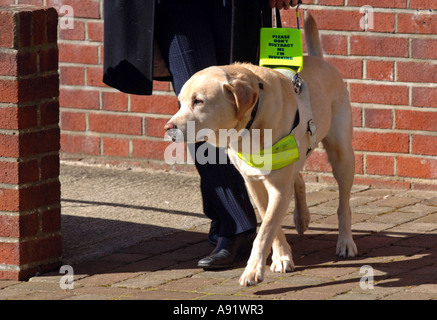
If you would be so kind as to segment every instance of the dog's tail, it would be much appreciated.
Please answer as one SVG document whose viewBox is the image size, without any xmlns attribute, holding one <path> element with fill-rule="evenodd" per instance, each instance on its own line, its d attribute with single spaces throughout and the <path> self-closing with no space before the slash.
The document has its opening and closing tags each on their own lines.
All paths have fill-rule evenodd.
<svg viewBox="0 0 437 320">
<path fill-rule="evenodd" d="M 317 56 L 321 58 L 323 58 L 323 52 L 320 40 L 318 29 L 315 20 L 310 13 L 307 13 L 307 17 L 306 17 L 304 26 L 305 32 L 305 37 L 308 54 L 311 56 Z"/>
</svg>

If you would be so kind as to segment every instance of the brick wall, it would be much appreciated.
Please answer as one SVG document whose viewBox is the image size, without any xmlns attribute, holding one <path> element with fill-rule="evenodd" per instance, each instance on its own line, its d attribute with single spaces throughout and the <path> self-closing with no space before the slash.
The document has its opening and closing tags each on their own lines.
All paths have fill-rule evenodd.
<svg viewBox="0 0 437 320">
<path fill-rule="evenodd" d="M 356 150 L 356 183 L 409 188 L 437 188 L 437 0 L 305 0 L 302 8 L 311 11 L 318 23 L 326 58 L 340 70 L 350 91 L 354 114 L 354 146 Z M 163 152 L 168 143 L 163 141 L 163 126 L 172 113 L 177 112 L 177 101 L 168 83 L 155 82 L 155 95 L 148 97 L 122 94 L 102 84 L 103 39 L 103 0 L 56 0 L 4 1 L 0 2 L 25 2 L 53 5 L 57 8 L 61 17 L 65 15 L 62 6 L 71 5 L 74 10 L 74 29 L 59 29 L 61 129 L 61 145 L 63 158 L 93 158 L 99 161 L 128 162 L 149 166 L 164 167 Z M 313 154 L 306 168 L 308 180 L 331 181 L 332 177 L 323 149 Z M 373 29 L 363 30 L 359 25 L 365 14 L 359 8 L 367 4 L 373 8 Z M 294 11 L 282 11 L 285 26 L 295 26 Z"/>
<path fill-rule="evenodd" d="M 60 265 L 61 257 L 59 160 L 60 137 L 59 120 L 59 82 L 57 57 L 58 57 L 56 29 L 58 16 L 54 8 L 22 7 L 3 7 L 0 3 L 0 233 L 0 279 L 8 279 L 23 280 L 40 272 L 50 270 Z"/>
</svg>

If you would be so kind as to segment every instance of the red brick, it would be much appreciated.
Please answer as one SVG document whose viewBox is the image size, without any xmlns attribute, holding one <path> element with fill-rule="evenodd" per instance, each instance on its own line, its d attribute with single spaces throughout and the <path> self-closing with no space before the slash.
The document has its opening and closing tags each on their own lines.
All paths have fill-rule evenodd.
<svg viewBox="0 0 437 320">
<path fill-rule="evenodd" d="M 431 9 L 436 10 L 437 8 L 437 0 L 410 0 L 410 8 L 415 9 Z"/>
<path fill-rule="evenodd" d="M 60 40 L 85 40 L 85 22 L 76 20 L 74 22 L 74 28 L 71 29 L 67 28 L 60 28 L 59 37 Z"/>
<path fill-rule="evenodd" d="M 61 134 L 61 152 L 66 153 L 79 154 L 96 155 L 100 155 L 100 138 L 98 137 L 87 135 L 77 135 Z"/>
<path fill-rule="evenodd" d="M 42 130 L 35 132 L 25 133 L 12 135 L 0 134 L 0 145 L 2 145 L 2 149 L 0 151 L 0 157 L 26 157 L 59 150 L 59 128 L 51 128 L 53 129 Z"/>
<path fill-rule="evenodd" d="M 373 32 L 381 32 L 394 33 L 395 31 L 395 21 L 396 17 L 394 13 L 388 13 L 374 12 L 373 15 L 373 29 L 369 29 Z"/>
<path fill-rule="evenodd" d="M 363 125 L 363 113 L 362 108 L 352 107 L 352 116 L 353 126 L 356 127 L 362 127 Z"/>
<path fill-rule="evenodd" d="M 33 37 L 29 37 L 29 35 L 33 35 L 32 34 L 33 15 L 31 11 L 22 11 L 18 13 L 19 26 L 18 31 L 19 29 L 19 45 L 21 48 L 28 47 L 32 46 L 33 42 Z"/>
<path fill-rule="evenodd" d="M 157 95 L 149 96 L 131 95 L 131 111 L 136 112 L 148 113 L 167 114 L 175 114 L 178 110 L 178 105 L 177 98 L 173 95 Z"/>
<path fill-rule="evenodd" d="M 355 173 L 358 174 L 363 174 L 364 172 L 364 156 L 362 154 L 356 153 L 355 154 Z"/>
<path fill-rule="evenodd" d="M 326 35 L 321 35 L 321 41 L 323 50 L 325 54 L 346 55 L 347 55 L 348 45 L 348 43 L 347 36 L 341 35 L 333 35 L 330 34 Z"/>
<path fill-rule="evenodd" d="M 55 101 L 51 101 L 44 103 L 43 102 L 40 106 L 40 124 L 41 126 L 54 125 L 59 123 L 59 103 L 56 99 Z"/>
<path fill-rule="evenodd" d="M 88 40 L 90 41 L 94 41 L 103 42 L 103 35 L 104 37 L 103 29 L 103 25 L 102 21 L 94 22 L 96 21 L 89 21 L 87 22 L 88 32 Z"/>
<path fill-rule="evenodd" d="M 129 140 L 122 139 L 116 138 L 105 138 L 107 137 L 103 138 L 103 153 L 106 155 L 111 156 L 124 157 L 128 157 L 129 155 Z"/>
<path fill-rule="evenodd" d="M 378 36 L 356 35 L 352 35 L 350 41 L 351 51 L 351 55 L 368 56 L 398 57 L 408 57 L 408 38 L 397 38 L 386 36 Z"/>
<path fill-rule="evenodd" d="M 59 98 L 61 107 L 66 108 L 94 109 L 99 109 L 100 104 L 99 99 L 99 92 L 92 90 L 68 89 L 61 89 Z"/>
<path fill-rule="evenodd" d="M 367 178 L 355 177 L 354 180 L 354 184 L 357 185 L 364 185 L 369 186 L 373 188 L 392 189 L 410 189 L 411 187 L 411 183 L 404 181 L 380 180 L 378 177 L 374 178 Z"/>
<path fill-rule="evenodd" d="M 370 60 L 368 61 L 367 62 L 367 79 L 377 80 L 384 81 L 394 81 L 394 62 L 390 61 L 378 61 Z"/>
<path fill-rule="evenodd" d="M 86 68 L 87 76 L 87 85 L 89 86 L 104 87 L 108 87 L 107 85 L 103 83 L 103 68 L 101 67 L 88 67 Z"/>
<path fill-rule="evenodd" d="M 0 183 L 9 184 L 17 184 L 19 180 L 19 170 L 18 172 L 19 163 L 17 162 L 8 162 L 0 161 Z"/>
<path fill-rule="evenodd" d="M 0 214 L 0 237 L 10 237 L 14 238 L 23 237 L 28 237 L 34 235 L 38 232 L 39 221 L 38 217 L 38 213 L 28 214 L 19 216 L 15 216 L 7 215 Z"/>
<path fill-rule="evenodd" d="M 365 109 L 365 127 L 370 128 L 383 128 L 387 129 L 392 128 L 393 120 L 393 111 L 389 109 Z"/>
<path fill-rule="evenodd" d="M 32 26 L 33 44 L 34 45 L 36 46 L 44 44 L 46 41 L 46 29 L 47 25 L 46 20 L 46 14 L 45 10 L 36 10 L 31 13 L 33 13 Z M 28 33 L 27 36 L 29 35 Z"/>
<path fill-rule="evenodd" d="M 48 99 L 58 97 L 59 93 L 59 78 L 57 74 L 51 75 L 45 75 L 32 78 L 21 79 L 17 81 L 16 88 L 17 92 L 15 93 L 16 97 L 16 101 L 10 101 L 13 102 L 24 102 L 35 101 L 44 99 Z"/>
<path fill-rule="evenodd" d="M 392 157 L 380 156 L 371 155 L 367 155 L 366 158 L 366 173 L 368 174 L 385 175 L 394 175 L 394 158 Z"/>
<path fill-rule="evenodd" d="M 14 31 L 16 30 L 16 26 L 14 14 L 12 11 L 0 11 L 0 30 L 2 30 L 2 32 L 0 32 L 0 47 L 7 48 L 13 48 L 14 46 Z"/>
<path fill-rule="evenodd" d="M 37 70 L 37 54 L 33 52 L 16 54 L 14 53 L 0 52 L 0 75 L 9 76 L 20 76 L 34 74 Z"/>
<path fill-rule="evenodd" d="M 57 153 L 56 155 L 46 156 L 41 158 L 41 164 L 40 162 L 41 170 L 41 179 L 43 180 L 52 178 L 56 178 L 59 176 L 60 172 L 60 161 L 59 156 Z"/>
<path fill-rule="evenodd" d="M 0 102 L 9 103 L 17 103 L 19 102 L 18 91 L 18 82 L 13 80 L 0 80 L 0 91 L 1 93 L 0 98 Z"/>
<path fill-rule="evenodd" d="M 60 84 L 63 85 L 84 85 L 85 83 L 85 71 L 83 67 L 69 66 L 63 66 L 65 67 L 60 67 Z"/>
<path fill-rule="evenodd" d="M 20 192 L 21 191 L 12 189 L 0 188 L 0 211 L 7 211 L 16 212 L 20 211 Z"/>
<path fill-rule="evenodd" d="M 412 82 L 433 83 L 437 83 L 437 65 L 429 63 L 409 62 L 397 62 L 398 70 L 398 82 Z"/>
<path fill-rule="evenodd" d="M 362 79 L 363 77 L 363 63 L 361 59 L 350 59 L 336 58 L 332 58 L 326 57 L 325 60 L 337 68 L 344 78 L 349 79 Z"/>
<path fill-rule="evenodd" d="M 20 254 L 21 258 L 20 260 L 20 264 L 27 264 L 32 262 L 36 262 L 48 259 L 61 257 L 62 252 L 62 243 L 60 235 L 54 235 L 46 238 L 41 238 L 29 240 L 24 242 L 20 243 Z"/>
<path fill-rule="evenodd" d="M 19 139 L 18 135 L 16 135 L 0 134 L 0 145 L 2 146 L 0 150 L 0 157 L 19 157 Z"/>
<path fill-rule="evenodd" d="M 47 42 L 50 43 L 57 43 L 58 37 L 58 15 L 56 9 L 55 9 L 51 7 L 46 10 L 47 18 Z"/>
<path fill-rule="evenodd" d="M 39 60 L 40 72 L 54 71 L 58 70 L 58 49 L 56 48 L 48 48 L 50 49 L 40 50 L 39 53 Z"/>
<path fill-rule="evenodd" d="M 357 6 L 359 7 L 367 5 L 377 8 L 406 8 L 406 0 L 349 0 L 348 3 L 349 6 Z"/>
<path fill-rule="evenodd" d="M 412 137 L 412 153 L 416 154 L 437 156 L 437 138 L 436 136 L 414 135 Z"/>
<path fill-rule="evenodd" d="M 132 116 L 117 115 L 107 114 L 89 114 L 89 130 L 94 132 L 115 133 L 131 135 L 142 135 L 142 117 Z"/>
<path fill-rule="evenodd" d="M 143 158 L 163 160 L 164 158 L 164 154 L 165 150 L 170 143 L 165 141 L 147 140 L 141 140 L 135 139 L 137 140 L 132 140 L 133 149 L 132 156 L 136 158 Z"/>
<path fill-rule="evenodd" d="M 20 157 L 24 157 L 58 151 L 59 147 L 60 132 L 59 128 L 52 128 L 50 129 L 43 129 L 39 131 L 24 134 L 20 134 L 19 141 L 19 151 Z"/>
<path fill-rule="evenodd" d="M 38 119 L 36 106 L 17 107 L 11 106 L 13 107 L 4 106 L 6 107 L 0 107 L 0 129 L 7 129 L 11 130 L 26 129 L 34 127 L 38 125 L 37 121 Z"/>
<path fill-rule="evenodd" d="M 418 34 L 435 34 L 436 30 L 437 20 L 437 15 L 428 11 L 429 7 L 424 10 L 420 10 L 413 14 L 399 13 L 398 16 L 397 29 L 397 33 Z"/>
<path fill-rule="evenodd" d="M 19 243 L 17 242 L 10 243 L 0 242 L 0 262 L 1 260 L 2 264 L 17 265 L 20 263 L 20 256 Z"/>
<path fill-rule="evenodd" d="M 62 62 L 76 63 L 85 64 L 98 64 L 98 46 L 92 45 L 80 44 L 76 44 L 58 43 L 59 51 L 59 61 Z"/>
<path fill-rule="evenodd" d="M 437 40 L 433 39 L 412 39 L 412 58 L 427 59 L 437 59 Z"/>
<path fill-rule="evenodd" d="M 153 81 L 153 90 L 158 91 L 170 91 L 170 82 L 166 81 Z"/>
<path fill-rule="evenodd" d="M 345 0 L 319 0 L 318 3 L 320 5 L 339 6 L 343 6 L 345 2 Z M 307 2 L 304 3 L 307 4 Z"/>
<path fill-rule="evenodd" d="M 73 8 L 74 12 L 73 13 L 75 18 L 91 18 L 100 19 L 100 1 L 88 0 L 69 0 L 67 1 L 62 1 L 62 5 L 69 5 Z M 62 13 L 59 9 L 63 8 L 60 5 L 59 0 L 47 0 L 47 6 L 51 6 L 55 7 L 58 11 L 60 17 L 64 16 L 65 13 Z"/>
<path fill-rule="evenodd" d="M 305 170 L 307 171 L 328 172 L 332 172 L 332 169 L 330 164 L 329 164 L 327 155 L 325 151 L 323 150 L 315 150 L 310 156 L 305 164 Z"/>
<path fill-rule="evenodd" d="M 413 87 L 412 94 L 412 104 L 413 106 L 422 107 L 437 107 L 437 88 L 417 87 Z"/>
<path fill-rule="evenodd" d="M 166 123 L 167 123 L 169 119 L 157 118 L 152 118 L 148 117 L 146 118 L 145 119 L 145 135 L 149 136 L 158 137 L 164 137 L 165 133 L 164 127 Z"/>
<path fill-rule="evenodd" d="M 61 230 L 61 209 L 59 208 L 56 208 L 48 210 L 42 212 L 41 215 L 41 230 L 43 233 L 54 232 Z"/>
<path fill-rule="evenodd" d="M 37 159 L 24 162 L 8 162 L 0 161 L 0 183 L 11 184 L 21 184 L 31 182 L 35 182 L 39 180 L 39 168 Z"/>
<path fill-rule="evenodd" d="M 407 86 L 378 85 L 370 84 L 354 83 L 350 83 L 350 96 L 352 102 L 369 103 L 385 104 L 398 105 L 409 105 L 409 90 Z"/>
<path fill-rule="evenodd" d="M 0 52 L 0 75 L 5 76 L 17 75 L 18 54 L 12 53 Z"/>
<path fill-rule="evenodd" d="M 402 177 L 412 177 L 430 179 L 437 179 L 437 159 L 430 159 L 411 157 L 397 157 L 397 174 Z"/>
<path fill-rule="evenodd" d="M 386 152 L 409 153 L 409 139 L 408 134 L 394 133 L 383 133 L 375 132 L 359 131 L 355 131 L 354 134 L 353 144 L 355 150 L 364 151 Z"/>
<path fill-rule="evenodd" d="M 58 205 L 60 202 L 60 184 L 57 180 L 52 182 L 36 184 L 19 190 L 20 197 L 19 206 L 19 210 L 27 210 L 39 208 L 44 206 L 53 205 Z"/>
<path fill-rule="evenodd" d="M 359 10 L 354 11 L 338 10 L 308 10 L 315 19 L 317 23 L 318 28 L 322 30 L 330 30 L 353 31 L 361 31 L 360 25 L 360 21 L 363 16 L 363 14 L 359 12 Z"/>
<path fill-rule="evenodd" d="M 118 92 L 103 92 L 102 95 L 102 107 L 104 110 L 119 111 L 127 111 L 128 99 L 127 100 L 128 95 L 124 93 Z"/>
<path fill-rule="evenodd" d="M 437 132 L 437 112 L 412 111 L 408 110 L 396 110 L 395 116 L 396 116 L 396 129 L 419 130 Z"/>
<path fill-rule="evenodd" d="M 61 114 L 61 128 L 62 130 L 73 131 L 85 131 L 86 127 L 86 114 L 84 113 L 63 111 Z"/>
</svg>

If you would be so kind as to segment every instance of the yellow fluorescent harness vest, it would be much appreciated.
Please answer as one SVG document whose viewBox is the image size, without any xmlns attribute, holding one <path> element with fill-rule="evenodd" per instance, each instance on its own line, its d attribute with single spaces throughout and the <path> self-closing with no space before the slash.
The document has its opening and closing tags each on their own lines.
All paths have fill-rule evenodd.
<svg viewBox="0 0 437 320">
<path fill-rule="evenodd" d="M 265 170 L 278 170 L 299 160 L 299 155 L 298 144 L 293 133 L 280 140 L 271 147 L 260 151 L 260 153 L 256 154 L 250 154 L 241 152 L 237 152 L 238 157 L 247 164 L 252 167 Z"/>
</svg>

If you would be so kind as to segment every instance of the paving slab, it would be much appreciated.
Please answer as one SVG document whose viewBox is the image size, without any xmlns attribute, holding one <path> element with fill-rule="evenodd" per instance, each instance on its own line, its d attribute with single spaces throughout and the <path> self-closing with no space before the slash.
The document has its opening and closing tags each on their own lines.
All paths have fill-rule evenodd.
<svg viewBox="0 0 437 320">
<path fill-rule="evenodd" d="M 307 189 L 310 210 L 313 214 L 309 230 L 303 235 L 297 235 L 292 216 L 294 203 L 291 203 L 282 227 L 293 250 L 295 271 L 283 274 L 273 273 L 266 267 L 265 281 L 253 287 L 239 287 L 238 280 L 243 271 L 242 267 L 219 271 L 205 271 L 197 267 L 198 259 L 209 254 L 213 248 L 206 239 L 210 221 L 203 215 L 198 176 L 194 173 L 180 173 L 85 163 L 78 161 L 63 161 L 61 165 L 63 264 L 73 266 L 73 289 L 61 289 L 60 283 L 64 275 L 56 271 L 37 275 L 26 281 L 0 280 L 0 300 L 190 300 L 194 302 L 218 300 L 267 301 L 302 300 L 372 300 L 437 299 L 437 192 L 395 189 L 375 189 L 365 186 L 354 186 L 351 204 L 354 213 L 352 229 L 359 253 L 357 257 L 346 259 L 335 256 L 338 231 L 338 224 L 335 207 L 338 200 L 338 189 L 334 186 L 309 182 Z M 374 285 L 364 289 L 362 283 Z"/>
</svg>

